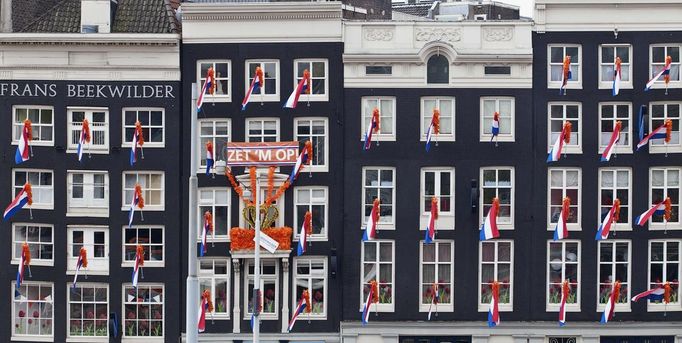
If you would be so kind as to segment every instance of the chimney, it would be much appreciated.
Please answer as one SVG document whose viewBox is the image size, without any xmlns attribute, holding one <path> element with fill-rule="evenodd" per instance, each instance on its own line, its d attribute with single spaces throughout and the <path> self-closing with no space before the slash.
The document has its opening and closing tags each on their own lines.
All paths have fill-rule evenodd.
<svg viewBox="0 0 682 343">
<path fill-rule="evenodd" d="M 0 0 L 0 31 L 4 33 L 10 33 L 13 31 L 12 16 L 12 0 Z"/>
<path fill-rule="evenodd" d="M 112 15 L 111 14 L 111 0 L 81 0 L 81 33 L 109 33 L 111 30 Z"/>
</svg>

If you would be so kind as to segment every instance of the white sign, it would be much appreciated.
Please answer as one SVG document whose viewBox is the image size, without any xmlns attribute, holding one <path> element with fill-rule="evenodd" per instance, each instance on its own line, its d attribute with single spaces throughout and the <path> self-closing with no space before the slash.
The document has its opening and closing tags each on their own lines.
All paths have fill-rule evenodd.
<svg viewBox="0 0 682 343">
<path fill-rule="evenodd" d="M 271 253 L 275 253 L 279 245 L 279 243 L 275 240 L 261 231 L 260 232 L 260 246 L 262 247 Z M 254 243 L 256 239 L 254 235 Z"/>
</svg>

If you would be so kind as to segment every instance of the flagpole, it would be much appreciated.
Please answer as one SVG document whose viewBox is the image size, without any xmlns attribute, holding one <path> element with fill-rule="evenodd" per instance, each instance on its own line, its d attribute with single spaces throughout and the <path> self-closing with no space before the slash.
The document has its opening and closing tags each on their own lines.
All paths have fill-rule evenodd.
<svg viewBox="0 0 682 343">
<path fill-rule="evenodd" d="M 190 148 L 190 155 L 189 197 L 188 222 L 188 254 L 187 258 L 188 266 L 188 273 L 186 281 L 186 324 L 185 331 L 187 343 L 196 343 L 198 340 L 198 308 L 196 295 L 199 294 L 199 284 L 197 276 L 197 248 L 196 243 L 198 220 L 197 195 L 198 191 L 198 182 L 196 174 L 197 169 L 196 156 L 196 149 Z M 196 126 L 197 118 L 197 110 L 196 105 L 197 94 L 196 83 L 192 83 L 190 130 L 190 146 L 195 148 L 197 140 Z"/>
<path fill-rule="evenodd" d="M 260 234 L 261 230 L 260 215 L 260 208 L 258 200 L 260 191 L 259 176 L 258 170 L 256 168 L 256 189 L 250 191 L 254 192 L 253 199 L 254 199 L 255 211 L 254 230 L 255 234 L 254 261 L 254 287 L 252 299 L 254 319 L 253 332 L 253 337 L 252 342 L 254 343 L 259 342 L 260 330 L 260 320 L 259 313 L 261 297 L 260 292 L 261 271 L 260 268 Z"/>
</svg>

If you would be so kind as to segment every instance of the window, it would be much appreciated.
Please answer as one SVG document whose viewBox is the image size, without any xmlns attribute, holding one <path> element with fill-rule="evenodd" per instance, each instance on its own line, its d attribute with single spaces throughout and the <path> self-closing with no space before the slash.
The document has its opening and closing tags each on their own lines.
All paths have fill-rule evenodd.
<svg viewBox="0 0 682 343">
<path fill-rule="evenodd" d="M 548 230 L 554 230 L 562 208 L 564 196 L 570 198 L 570 204 L 568 218 L 565 218 L 568 230 L 580 230 L 581 189 L 581 170 L 573 168 L 549 168 L 549 198 L 548 215 L 549 221 L 548 226 Z"/>
<path fill-rule="evenodd" d="M 203 227 L 205 211 L 208 211 L 212 214 L 214 230 L 214 235 L 216 239 L 226 240 L 228 236 L 230 225 L 229 207 L 230 205 L 230 191 L 226 188 L 218 188 L 214 189 L 210 188 L 199 188 L 199 222 Z M 200 240 L 201 234 L 201 229 L 199 229 L 197 239 Z M 214 237 L 208 237 L 212 240 Z"/>
<path fill-rule="evenodd" d="M 123 285 L 123 316 L 124 320 L 123 329 L 123 337 L 163 337 L 164 333 L 164 286 L 161 284 L 155 285 L 142 283 L 138 283 L 137 289 L 130 284 Z"/>
<path fill-rule="evenodd" d="M 259 118 L 257 119 L 247 119 L 246 124 L 247 132 L 245 137 L 247 142 L 275 142 L 279 141 L 279 118 Z"/>
<path fill-rule="evenodd" d="M 580 241 L 565 240 L 559 241 L 552 241 L 548 241 L 547 278 L 547 311 L 558 311 L 560 307 L 562 292 L 562 285 L 565 280 L 569 281 L 570 292 L 567 301 L 567 310 L 580 311 L 580 296 L 581 292 L 580 273 Z"/>
<path fill-rule="evenodd" d="M 293 304 L 292 309 L 295 309 L 299 300 L 304 290 L 308 290 L 311 303 L 312 303 L 311 313 L 304 312 L 300 314 L 300 318 L 313 319 L 326 319 L 327 315 L 327 261 L 326 257 L 298 257 L 294 259 L 293 277 L 295 286 L 293 290 L 292 300 Z"/>
<path fill-rule="evenodd" d="M 600 190 L 599 195 L 599 223 L 601 223 L 612 207 L 613 203 L 617 197 L 620 201 L 620 213 L 618 221 L 612 226 L 611 231 L 615 231 L 632 230 L 630 223 L 631 211 L 631 194 L 630 190 L 631 180 L 631 170 L 627 168 L 601 168 L 599 171 Z"/>
<path fill-rule="evenodd" d="M 295 130 L 294 135 L 296 140 L 303 146 L 307 141 L 311 142 L 313 150 L 312 163 L 310 166 L 306 165 L 306 169 L 312 172 L 318 171 L 325 172 L 329 171 L 327 162 L 328 158 L 328 149 L 327 145 L 328 139 L 328 122 L 327 118 L 294 118 L 294 124 Z"/>
<path fill-rule="evenodd" d="M 380 198 L 380 206 L 379 204 L 380 214 L 379 225 L 388 226 L 384 229 L 393 229 L 394 223 L 394 214 L 395 194 L 394 190 L 395 180 L 395 169 L 382 167 L 365 167 L 363 170 L 363 197 L 364 201 L 363 208 L 363 226 L 370 214 L 373 206 L 374 199 Z"/>
<path fill-rule="evenodd" d="M 563 61 L 566 56 L 570 56 L 571 60 L 570 68 L 571 74 L 571 78 L 567 83 L 567 88 L 576 88 L 578 89 L 582 87 L 581 66 L 581 45 L 548 45 L 549 64 L 548 69 L 548 88 L 560 88 L 561 86 L 563 73 Z"/>
<path fill-rule="evenodd" d="M 648 306 L 648 311 L 678 311 L 682 310 L 679 294 L 680 262 L 680 247 L 682 241 L 678 240 L 649 240 L 649 280 L 648 289 L 659 287 L 667 282 L 670 282 L 671 290 L 670 299 L 670 303 L 666 305 L 663 301 L 649 301 Z"/>
<path fill-rule="evenodd" d="M 374 108 L 379 109 L 380 125 L 379 129 L 372 137 L 373 141 L 396 141 L 395 126 L 396 128 L 395 119 L 396 107 L 395 103 L 396 101 L 395 97 L 362 97 L 362 110 L 361 129 L 360 138 L 364 141 L 367 128 L 370 124 Z"/>
<path fill-rule="evenodd" d="M 599 258 L 598 265 L 598 287 L 599 291 L 598 298 L 598 310 L 602 311 L 610 296 L 612 290 L 613 282 L 620 281 L 621 285 L 620 294 L 616 304 L 617 309 L 626 310 L 630 311 L 630 262 L 631 250 L 629 241 L 618 240 L 598 241 Z"/>
<path fill-rule="evenodd" d="M 200 286 L 200 290 L 199 297 L 203 294 L 204 290 L 209 290 L 211 294 L 212 300 L 214 307 L 213 316 L 219 319 L 229 319 L 230 315 L 229 301 L 230 293 L 230 258 L 226 259 L 199 259 L 199 273 L 198 277 Z"/>
<path fill-rule="evenodd" d="M 75 171 L 69 171 L 67 174 L 67 180 L 68 184 L 67 191 L 67 215 L 92 217 L 97 216 L 108 216 L 109 194 L 109 181 L 107 172 Z"/>
<path fill-rule="evenodd" d="M 392 75 L 392 66 L 366 66 L 365 69 L 365 74 L 368 75 Z"/>
<path fill-rule="evenodd" d="M 100 339 L 108 343 L 108 319 L 109 315 L 108 298 L 109 289 L 107 284 L 100 284 L 78 283 L 76 288 L 72 288 L 70 284 L 67 287 L 67 299 L 69 305 L 68 316 L 69 329 L 68 338 L 81 337 L 102 338 Z"/>
<path fill-rule="evenodd" d="M 440 125 L 438 135 L 434 135 L 433 140 L 436 141 L 455 141 L 455 98 L 449 97 L 421 97 L 421 141 L 426 141 L 426 135 L 432 120 L 434 109 L 438 109 L 440 113 Z M 379 124 L 383 125 L 383 121 Z"/>
<path fill-rule="evenodd" d="M 599 111 L 600 118 L 599 123 L 600 127 L 599 144 L 599 154 L 603 152 L 610 142 L 617 121 L 621 121 L 621 127 L 619 139 L 615 146 L 615 153 L 632 153 L 632 143 L 631 139 L 632 135 L 631 116 L 631 103 L 599 103 Z"/>
<path fill-rule="evenodd" d="M 133 267 L 135 262 L 136 254 L 138 245 L 142 246 L 144 253 L 145 267 L 164 267 L 164 251 L 164 226 L 136 226 L 128 227 L 126 226 L 122 228 L 123 234 L 123 255 L 122 267 Z"/>
<path fill-rule="evenodd" d="M 53 225 L 46 224 L 20 223 L 13 223 L 13 239 L 12 264 L 18 264 L 21 257 L 24 242 L 28 244 L 31 257 L 31 264 L 36 265 L 53 266 L 54 242 Z"/>
<path fill-rule="evenodd" d="M 50 210 L 54 208 L 53 198 L 54 200 L 53 187 L 53 172 L 49 170 L 25 169 L 14 169 L 13 172 L 14 179 L 13 180 L 13 196 L 16 196 L 23 188 L 27 182 L 31 184 L 32 188 L 32 193 L 33 203 L 30 208 L 37 209 L 46 209 Z"/>
<path fill-rule="evenodd" d="M 271 259 L 261 260 L 261 283 L 260 287 L 262 303 L 262 311 L 260 315 L 261 319 L 268 320 L 274 320 L 278 319 L 279 289 L 279 265 L 276 260 Z M 245 280 L 245 288 L 247 291 L 244 298 L 245 302 L 244 319 L 250 319 L 253 307 L 254 271 L 254 260 L 247 260 L 246 267 L 247 274 Z"/>
<path fill-rule="evenodd" d="M 421 191 L 420 226 L 420 230 L 425 230 L 429 219 L 431 209 L 432 197 L 438 198 L 438 209 L 439 215 L 437 229 L 454 229 L 454 190 L 455 180 L 454 178 L 455 172 L 454 168 L 422 168 L 421 173 Z"/>
<path fill-rule="evenodd" d="M 164 130 L 165 118 L 164 108 L 123 108 L 124 120 L 123 135 L 123 140 L 122 147 L 131 147 L 137 120 L 140 121 L 143 133 L 145 143 L 143 148 L 152 147 L 165 147 L 165 134 Z"/>
<path fill-rule="evenodd" d="M 214 71 L 214 77 L 216 84 L 215 90 L 213 95 L 210 95 L 208 91 L 205 93 L 203 101 L 206 102 L 220 102 L 224 101 L 228 102 L 231 101 L 231 84 L 230 80 L 231 74 L 231 64 L 230 60 L 217 60 L 213 61 L 201 60 L 196 63 L 198 63 L 197 86 L 201 90 L 206 80 L 206 76 L 209 68 L 212 67 Z"/>
<path fill-rule="evenodd" d="M 420 271 L 420 312 L 428 312 L 434 296 L 434 290 L 437 291 L 438 307 L 438 311 L 445 312 L 449 312 L 453 311 L 453 286 L 454 265 L 453 261 L 454 257 L 454 241 L 437 240 L 432 244 L 424 244 L 424 241 L 420 242 L 420 254 L 421 258 Z"/>
<path fill-rule="evenodd" d="M 499 310 L 504 311 L 511 311 L 513 307 L 513 241 L 505 240 L 495 240 L 493 241 L 484 241 L 480 242 L 479 259 L 479 299 L 478 310 L 487 312 L 492 295 L 491 286 L 496 280 L 499 284 Z"/>
<path fill-rule="evenodd" d="M 514 223 L 513 212 L 513 204 L 514 192 L 513 188 L 514 178 L 514 169 L 510 167 L 502 167 L 498 168 L 481 168 L 481 191 L 479 217 L 482 222 L 492 206 L 494 197 L 499 198 L 499 210 L 497 216 L 497 220 L 498 228 L 502 229 L 506 228 L 509 229 L 513 228 Z"/>
<path fill-rule="evenodd" d="M 547 151 L 549 151 L 561 133 L 565 122 L 567 121 L 571 123 L 571 138 L 570 143 L 564 145 L 562 153 L 582 153 L 581 116 L 582 107 L 580 103 L 549 103 L 549 121 L 548 146 Z"/>
<path fill-rule="evenodd" d="M 301 96 L 301 101 L 328 101 L 328 64 L 326 59 L 314 59 L 312 60 L 296 60 L 295 63 L 296 75 L 293 87 L 295 88 L 301 80 L 306 69 L 310 72 L 310 80 L 312 84 L 311 93 Z"/>
<path fill-rule="evenodd" d="M 681 189 L 680 177 L 682 173 L 682 168 L 657 168 L 650 168 L 650 204 L 655 204 L 664 200 L 669 196 L 671 200 L 671 219 L 666 222 L 663 214 L 655 214 L 651 217 L 649 225 L 649 230 L 660 229 L 680 229 L 679 209 L 680 205 L 680 199 L 679 197 Z"/>
<path fill-rule="evenodd" d="M 300 230 L 302 226 L 306 212 L 310 211 L 312 215 L 312 234 L 310 240 L 327 240 L 327 204 L 328 198 L 327 191 L 327 187 L 314 186 L 312 187 L 294 187 L 295 218 L 294 239 L 298 239 Z"/>
<path fill-rule="evenodd" d="M 77 153 L 78 145 L 80 141 L 83 120 L 87 119 L 89 124 L 91 139 L 84 147 L 83 153 L 108 153 L 109 146 L 108 123 L 108 108 L 68 108 L 68 125 L 69 129 L 68 138 L 68 151 L 72 153 Z"/>
<path fill-rule="evenodd" d="M 165 186 L 164 181 L 164 172 L 123 172 L 123 186 L 122 211 L 128 211 L 134 194 L 136 184 L 140 184 L 145 204 L 144 210 L 163 210 L 164 206 L 164 190 Z"/>
<path fill-rule="evenodd" d="M 33 136 L 32 138 L 31 145 L 38 146 L 50 146 L 54 145 L 54 136 L 53 107 L 49 106 L 13 106 L 14 117 L 13 124 L 13 135 L 12 144 L 18 144 L 19 140 L 21 136 L 25 120 L 29 119 L 31 122 Z"/>
<path fill-rule="evenodd" d="M 492 122 L 494 117 L 494 113 L 498 111 L 499 117 L 499 133 L 496 139 L 498 141 L 514 142 L 515 138 L 514 139 L 515 114 L 515 97 L 481 97 L 480 132 L 480 141 L 491 142 L 492 134 Z"/>
<path fill-rule="evenodd" d="M 428 59 L 427 64 L 427 84 L 449 84 L 449 61 L 445 56 L 441 55 L 433 55 Z"/>
<path fill-rule="evenodd" d="M 614 77 L 616 60 L 618 56 L 621 60 L 621 89 L 632 89 L 632 73 L 631 62 L 632 56 L 631 49 L 631 45 L 601 45 L 599 54 L 600 56 L 600 78 L 599 89 L 611 89 L 613 85 L 613 81 Z"/>
<path fill-rule="evenodd" d="M 231 141 L 230 135 L 231 131 L 231 123 L 230 119 L 201 119 L 199 122 L 199 136 L 200 144 L 197 148 L 200 168 L 198 173 L 205 173 L 206 163 L 206 146 L 207 142 L 211 142 L 214 150 L 214 158 L 216 161 L 221 160 L 227 161 L 227 156 L 223 155 L 226 151 L 227 143 Z"/>
<path fill-rule="evenodd" d="M 41 282 L 23 281 L 18 292 L 14 292 L 14 283 L 12 283 L 12 291 L 14 295 L 12 306 L 12 327 L 14 328 L 12 336 L 13 339 L 26 340 L 46 338 L 51 340 L 53 336 L 54 310 L 53 312 L 54 290 L 53 283 Z"/>
<path fill-rule="evenodd" d="M 68 236 L 67 261 L 67 269 L 70 273 L 74 273 L 76 269 L 76 264 L 79 256 L 81 247 L 86 248 L 88 261 L 87 273 L 98 275 L 104 275 L 108 274 L 109 266 L 109 231 L 107 226 L 68 226 L 67 231 Z"/>
<path fill-rule="evenodd" d="M 675 88 L 679 87 L 680 83 L 680 66 L 681 62 L 680 57 L 680 47 L 679 43 L 674 45 L 652 45 L 650 52 L 651 53 L 650 58 L 649 78 L 652 78 L 660 72 L 665 66 L 667 56 L 671 57 L 670 83 L 669 86 Z M 656 83 L 653 88 L 664 88 L 664 81 L 662 76 Z"/>
<path fill-rule="evenodd" d="M 378 288 L 378 296 L 379 300 L 378 304 L 372 304 L 370 308 L 372 311 L 385 312 L 394 312 L 394 272 L 395 270 L 393 261 L 395 252 L 393 241 L 379 240 L 362 242 L 362 278 L 360 288 L 360 311 L 362 311 L 365 302 L 369 293 L 371 281 L 376 280 Z"/>
<path fill-rule="evenodd" d="M 484 74 L 487 75 L 511 75 L 511 66 L 484 66 Z"/>
<path fill-rule="evenodd" d="M 664 124 L 667 119 L 672 120 L 672 126 L 671 139 L 669 143 L 665 143 L 664 139 L 649 140 L 649 149 L 650 153 L 682 152 L 682 143 L 680 137 L 680 124 L 682 103 L 674 103 L 670 102 L 662 103 L 651 103 L 651 107 L 649 123 L 649 132 L 650 132 Z"/>
<path fill-rule="evenodd" d="M 253 97 L 252 101 L 256 102 L 273 101 L 279 101 L 279 60 L 257 61 L 251 61 L 247 60 L 246 63 L 246 77 L 247 83 L 245 86 L 247 91 L 254 77 L 256 68 L 259 67 L 263 70 L 264 87 L 262 87 L 256 92 L 252 92 Z"/>
</svg>

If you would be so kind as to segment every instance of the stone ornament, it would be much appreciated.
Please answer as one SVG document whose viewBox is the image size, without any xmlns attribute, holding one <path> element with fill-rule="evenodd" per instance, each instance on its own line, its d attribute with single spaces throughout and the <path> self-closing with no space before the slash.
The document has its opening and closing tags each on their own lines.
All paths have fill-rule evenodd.
<svg viewBox="0 0 682 343">
<path fill-rule="evenodd" d="M 512 40 L 514 31 L 512 27 L 490 27 L 488 28 L 484 28 L 483 32 L 484 40 L 494 42 L 501 41 L 508 41 Z"/>
<path fill-rule="evenodd" d="M 392 41 L 394 33 L 392 28 L 365 28 L 364 33 L 365 39 L 368 41 Z"/>
<path fill-rule="evenodd" d="M 452 28 L 443 28 L 435 27 L 433 28 L 417 28 L 415 32 L 415 37 L 416 41 L 434 41 L 439 40 L 443 41 L 452 42 L 460 41 L 461 37 L 461 33 L 460 29 Z"/>
</svg>

